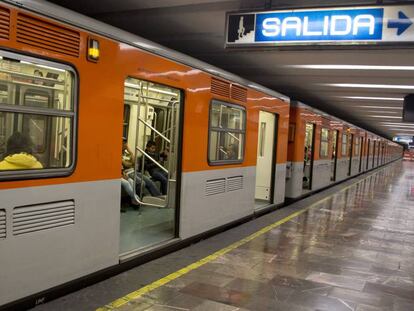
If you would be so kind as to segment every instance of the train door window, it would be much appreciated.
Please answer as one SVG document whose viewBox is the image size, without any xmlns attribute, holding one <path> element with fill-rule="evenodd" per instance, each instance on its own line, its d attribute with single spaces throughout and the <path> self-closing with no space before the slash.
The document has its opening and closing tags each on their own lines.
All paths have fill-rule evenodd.
<svg viewBox="0 0 414 311">
<path fill-rule="evenodd" d="M 259 111 L 258 143 L 257 154 L 256 174 L 255 205 L 256 209 L 259 209 L 271 203 L 273 194 L 274 167 L 276 143 L 277 116 L 275 114 L 263 111 Z"/>
<path fill-rule="evenodd" d="M 376 145 L 376 141 L 373 141 L 372 156 L 372 168 L 376 167 L 375 166 L 375 161 Z"/>
<path fill-rule="evenodd" d="M 131 107 L 129 104 L 125 104 L 124 106 L 123 123 L 123 137 L 126 138 L 128 137 L 130 121 L 130 115 Z"/>
<path fill-rule="evenodd" d="M 329 138 L 329 130 L 325 128 L 323 128 L 321 129 L 320 146 L 320 157 L 323 158 L 327 158 L 328 156 Z"/>
<path fill-rule="evenodd" d="M 359 156 L 360 148 L 360 139 L 357 135 L 354 139 L 355 139 L 354 150 L 354 156 Z"/>
<path fill-rule="evenodd" d="M 377 153 L 377 161 L 376 165 L 379 166 L 380 164 L 380 159 L 381 149 L 381 145 L 382 145 L 380 141 L 378 142 Z"/>
<path fill-rule="evenodd" d="M 331 164 L 331 181 L 335 181 L 336 179 L 336 174 L 337 158 L 338 140 L 339 136 L 338 134 L 338 130 L 334 130 L 332 133 L 332 145 Z"/>
<path fill-rule="evenodd" d="M 242 163 L 244 156 L 243 152 L 244 148 L 245 132 L 245 121 L 246 115 L 244 107 L 239 106 L 223 102 L 216 100 L 212 100 L 210 107 L 210 121 L 209 136 L 208 161 L 210 165 L 222 165 L 227 164 Z"/>
<path fill-rule="evenodd" d="M 75 72 L 68 66 L 0 50 L 0 178 L 24 178 L 66 175 L 73 169 L 75 126 Z"/>
<path fill-rule="evenodd" d="M 371 151 L 371 141 L 369 138 L 367 144 L 366 160 L 366 170 L 370 169 L 369 168 L 370 157 Z"/>
<path fill-rule="evenodd" d="M 364 138 L 362 137 L 359 138 L 360 142 L 360 146 L 359 159 L 360 159 L 359 162 L 359 172 L 363 171 L 362 170 L 363 155 L 364 147 Z"/>
<path fill-rule="evenodd" d="M 152 245 L 166 241 L 175 237 L 177 232 L 176 194 L 181 191 L 177 187 L 177 178 L 179 178 L 179 144 L 180 118 L 182 107 L 182 93 L 180 89 L 130 77 L 124 81 L 124 105 L 123 126 L 124 144 L 122 156 L 123 176 L 121 183 L 122 196 L 121 201 L 121 221 L 120 252 L 122 257 L 133 255 Z"/>
<path fill-rule="evenodd" d="M 354 134 L 351 134 L 350 136 L 350 140 L 348 145 L 349 149 L 348 152 L 349 158 L 348 175 L 349 176 L 351 176 L 352 170 L 353 151 L 354 147 Z"/>
<path fill-rule="evenodd" d="M 344 133 L 342 136 L 342 142 L 341 155 L 344 157 L 348 156 L 347 155 L 347 149 L 348 139 L 348 135 Z"/>
<path fill-rule="evenodd" d="M 310 123 L 306 123 L 305 128 L 305 139 L 304 154 L 303 183 L 302 187 L 306 190 L 310 190 L 312 186 L 312 173 L 313 165 L 314 147 L 315 125 Z"/>
</svg>

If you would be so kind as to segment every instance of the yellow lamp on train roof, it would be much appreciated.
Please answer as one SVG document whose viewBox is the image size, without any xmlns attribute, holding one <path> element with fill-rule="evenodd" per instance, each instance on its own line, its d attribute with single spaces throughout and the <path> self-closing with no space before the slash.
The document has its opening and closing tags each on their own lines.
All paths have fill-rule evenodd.
<svg viewBox="0 0 414 311">
<path fill-rule="evenodd" d="M 99 41 L 95 39 L 91 38 L 88 38 L 88 52 L 87 57 L 89 61 L 97 62 L 99 60 L 100 52 L 99 45 Z"/>
</svg>

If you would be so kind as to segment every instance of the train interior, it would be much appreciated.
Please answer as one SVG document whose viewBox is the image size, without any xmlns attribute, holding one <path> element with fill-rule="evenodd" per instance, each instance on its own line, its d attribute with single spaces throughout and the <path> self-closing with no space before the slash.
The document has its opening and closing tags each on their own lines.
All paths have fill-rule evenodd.
<svg viewBox="0 0 414 311">
<path fill-rule="evenodd" d="M 305 134 L 304 160 L 303 177 L 303 182 L 302 187 L 305 193 L 311 189 L 312 177 L 312 169 L 314 157 L 314 145 L 315 141 L 314 137 L 315 133 L 315 125 L 311 123 L 306 123 Z"/>
<path fill-rule="evenodd" d="M 127 78 L 125 82 L 123 132 L 124 146 L 122 151 L 123 167 L 122 178 L 120 251 L 121 255 L 127 256 L 143 249 L 171 239 L 175 237 L 176 203 L 176 188 L 178 157 L 178 146 L 181 94 L 179 90 L 169 87 L 133 78 Z"/>
<path fill-rule="evenodd" d="M 16 59 L 10 57 L 0 56 L 0 105 L 3 111 L 0 115 L 0 160 L 11 154 L 8 148 L 8 141 L 11 136 L 21 135 L 29 139 L 26 152 L 34 156 L 44 168 L 66 168 L 70 166 L 72 154 L 70 145 L 73 125 L 71 114 L 74 109 L 72 105 L 73 87 L 73 74 L 69 71 L 33 62 Z M 12 111 L 4 112 L 10 110 L 8 107 L 13 107 Z"/>
<path fill-rule="evenodd" d="M 277 143 L 277 135 L 276 131 L 277 127 L 277 115 L 264 111 L 260 111 L 259 114 L 258 143 L 257 155 L 256 174 L 255 205 L 256 210 L 267 206 L 272 203 L 273 195 L 273 185 L 272 181 L 274 178 L 274 173 L 275 147 Z"/>
</svg>

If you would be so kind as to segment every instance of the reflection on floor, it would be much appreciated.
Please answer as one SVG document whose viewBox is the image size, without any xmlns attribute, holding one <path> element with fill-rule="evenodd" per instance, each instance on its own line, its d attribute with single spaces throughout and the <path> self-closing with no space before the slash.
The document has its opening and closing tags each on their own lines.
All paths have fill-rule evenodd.
<svg viewBox="0 0 414 311">
<path fill-rule="evenodd" d="M 139 210 L 135 210 L 131 207 L 125 208 L 125 213 L 121 213 L 121 229 L 120 252 L 121 254 L 126 252 L 158 243 L 170 239 L 174 236 L 174 209 L 170 208 L 158 209 L 160 208 L 142 206 Z"/>
<path fill-rule="evenodd" d="M 240 310 L 288 310 L 371 311 L 390 310 L 399 311 L 414 309 L 414 163 L 397 163 L 378 172 L 343 192 L 339 192 L 295 218 L 216 259 L 123 306 L 121 310 Z"/>
</svg>

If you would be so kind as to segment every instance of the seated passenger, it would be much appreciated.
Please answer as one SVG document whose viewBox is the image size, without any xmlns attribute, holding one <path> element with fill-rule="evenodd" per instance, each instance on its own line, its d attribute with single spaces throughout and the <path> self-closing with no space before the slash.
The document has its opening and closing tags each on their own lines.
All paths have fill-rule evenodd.
<svg viewBox="0 0 414 311">
<path fill-rule="evenodd" d="M 126 192 L 131 200 L 132 205 L 139 206 L 139 202 L 136 200 L 133 189 L 133 183 L 134 183 L 132 179 L 128 177 L 124 170 L 122 173 L 121 184 L 122 189 Z"/>
<path fill-rule="evenodd" d="M 7 142 L 6 148 L 6 152 L 4 158 L 0 163 L 0 170 L 14 170 L 35 169 L 39 169 L 43 168 L 42 164 L 32 155 L 31 156 L 32 151 L 31 147 L 32 145 L 31 141 L 29 137 L 19 132 L 14 132 L 9 138 Z"/>
<path fill-rule="evenodd" d="M 227 156 L 227 160 L 238 160 L 238 151 L 239 149 L 237 144 L 230 144 L 226 151 L 227 153 L 226 158 Z"/>
<path fill-rule="evenodd" d="M 164 171 L 155 163 L 147 157 L 145 157 L 144 165 L 145 169 L 151 176 L 155 181 L 160 181 L 161 185 L 161 191 L 163 195 L 167 194 L 168 184 L 168 174 Z M 165 159 L 167 156 L 165 152 L 161 153 L 156 152 L 156 145 L 154 141 L 148 141 L 145 150 L 148 155 L 152 158 L 159 163 L 162 157 Z"/>
<path fill-rule="evenodd" d="M 151 179 L 137 171 L 135 176 L 136 184 L 136 193 L 141 197 L 141 183 L 143 183 L 143 186 L 151 195 L 156 197 L 161 196 L 161 194 L 157 187 Z M 132 151 L 129 147 L 125 138 L 123 138 L 123 150 L 122 148 L 123 153 L 122 162 L 123 170 L 128 177 L 129 174 L 129 179 L 133 180 L 134 176 L 130 174 L 134 171 L 135 159 Z"/>
<path fill-rule="evenodd" d="M 36 69 L 35 71 L 34 69 L 34 74 L 32 74 L 36 77 L 43 78 L 43 74 L 40 70 Z M 34 84 L 43 85 L 43 81 L 41 79 L 37 79 L 35 78 L 33 82 Z"/>
</svg>

